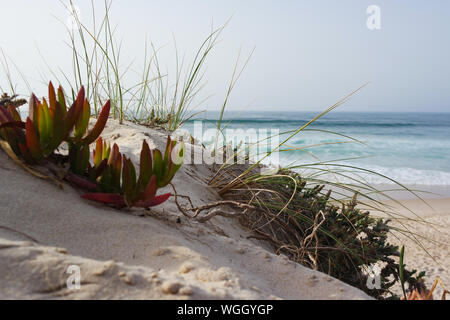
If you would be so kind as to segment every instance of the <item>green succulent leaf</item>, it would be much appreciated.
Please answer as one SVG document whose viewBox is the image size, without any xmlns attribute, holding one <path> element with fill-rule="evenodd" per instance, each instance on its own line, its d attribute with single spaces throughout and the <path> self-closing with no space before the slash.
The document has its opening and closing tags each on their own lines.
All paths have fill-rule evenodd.
<svg viewBox="0 0 450 320">
<path fill-rule="evenodd" d="M 45 148 L 46 145 L 50 139 L 50 115 L 46 101 L 44 99 L 43 103 L 39 103 L 38 108 L 38 121 L 37 126 L 39 134 L 40 142 L 41 145 Z"/>
<path fill-rule="evenodd" d="M 86 99 L 83 104 L 82 112 L 79 115 L 77 120 L 75 124 L 75 133 L 74 131 L 75 140 L 78 140 L 82 138 L 85 134 L 89 124 L 89 120 L 91 115 L 91 110 L 89 102 Z"/>
<path fill-rule="evenodd" d="M 102 138 L 99 138 L 96 142 L 96 148 L 95 148 L 93 156 L 94 160 L 94 166 L 99 166 L 103 159 L 103 142 Z"/>
<path fill-rule="evenodd" d="M 146 141 L 144 139 L 142 146 L 140 158 L 140 165 L 139 176 L 137 184 L 137 188 L 139 191 L 143 191 L 145 189 L 149 182 L 153 174 L 152 162 L 152 158 L 150 149 Z"/>
<path fill-rule="evenodd" d="M 124 156 L 123 159 L 122 183 L 122 188 L 124 195 L 125 200 L 128 205 L 130 206 L 133 202 L 133 191 L 134 187 L 133 186 L 135 182 L 133 182 L 132 166 L 133 166 L 130 160 Z"/>
<path fill-rule="evenodd" d="M 106 125 L 107 121 L 109 117 L 111 105 L 109 100 L 108 100 L 102 109 L 96 123 L 95 124 L 93 128 L 89 133 L 85 139 L 84 137 L 83 143 L 86 144 L 90 144 L 96 140 L 104 129 Z"/>
<path fill-rule="evenodd" d="M 59 107 L 64 118 L 66 116 L 67 110 L 67 106 L 66 104 L 64 92 L 61 86 L 58 89 L 58 101 Z"/>
<path fill-rule="evenodd" d="M 64 130 L 64 114 L 58 104 L 56 108 L 53 111 L 53 120 L 52 135 L 52 139 L 50 145 L 49 144 L 49 149 L 54 150 L 59 147 L 59 146 L 63 141 L 67 135 L 67 134 Z"/>
<path fill-rule="evenodd" d="M 181 168 L 184 158 L 185 149 L 185 145 L 184 142 L 180 142 L 182 143 L 177 144 L 172 151 L 169 169 L 164 181 L 164 186 L 167 186 L 171 181 L 174 177 L 177 171 Z M 176 161 L 174 163 L 174 157 Z M 176 154 L 173 152 L 176 151 Z"/>
<path fill-rule="evenodd" d="M 163 183 L 164 175 L 163 159 L 162 156 L 161 152 L 157 149 L 153 151 L 153 173 L 156 177 L 158 185 L 159 186 Z"/>
<path fill-rule="evenodd" d="M 19 113 L 15 107 L 11 105 L 7 107 L 7 109 L 10 114 L 14 120 L 18 122 L 22 122 L 21 117 Z"/>
<path fill-rule="evenodd" d="M 53 86 L 52 82 L 50 82 L 48 87 L 49 91 L 49 107 L 52 113 L 53 112 L 54 112 L 58 106 L 57 107 L 57 102 L 56 97 L 55 90 Z"/>
</svg>

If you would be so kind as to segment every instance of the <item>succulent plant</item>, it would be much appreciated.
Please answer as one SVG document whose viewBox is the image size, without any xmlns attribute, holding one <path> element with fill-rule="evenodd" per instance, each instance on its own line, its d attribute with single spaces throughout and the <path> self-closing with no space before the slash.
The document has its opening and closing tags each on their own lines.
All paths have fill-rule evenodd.
<svg viewBox="0 0 450 320">
<path fill-rule="evenodd" d="M 72 106 L 67 110 L 66 104 L 63 92 L 60 86 L 57 97 L 51 81 L 49 87 L 49 102 L 44 98 L 41 103 L 33 93 L 29 102 L 29 115 L 23 124 L 20 115 L 12 105 L 7 108 L 1 108 L 1 124 L 10 127 L 3 130 L 2 135 L 8 142 L 15 153 L 22 156 L 26 162 L 32 163 L 39 162 L 49 157 L 60 145 L 68 136 L 74 127 L 78 115 L 81 110 L 80 105 L 80 97 L 84 95 L 84 89 L 80 90 L 79 96 Z M 21 130 L 25 128 L 25 133 Z"/>
<path fill-rule="evenodd" d="M 184 152 L 185 146 L 183 142 L 177 144 L 177 141 L 171 140 L 170 136 L 168 136 L 167 141 L 165 152 L 163 157 L 161 152 L 157 148 L 153 154 L 153 172 L 155 175 L 157 180 L 157 184 L 159 188 L 163 188 L 169 184 L 181 166 L 184 158 Z"/>
<path fill-rule="evenodd" d="M 181 164 L 174 164 L 170 156 L 177 144 L 176 141 L 171 141 L 169 136 L 164 160 L 161 155 L 161 152 L 157 149 L 153 151 L 153 156 L 147 143 L 144 139 L 141 151 L 140 158 L 139 176 L 137 176 L 135 167 L 130 159 L 120 153 L 117 145 L 115 144 L 109 156 L 109 160 L 99 180 L 99 189 L 108 193 L 92 193 L 81 196 L 86 199 L 113 205 L 119 208 L 126 207 L 141 207 L 146 208 L 158 205 L 166 201 L 172 195 L 169 193 L 158 196 L 155 196 L 160 185 L 167 185 L 172 179 Z M 103 149 L 106 145 L 102 142 L 98 142 L 96 150 L 97 155 L 101 152 L 104 157 Z M 94 162 L 101 163 L 102 157 L 94 157 Z M 182 160 L 182 151 L 178 155 Z M 181 142 L 181 150 L 185 150 Z M 158 176 L 160 180 L 158 184 Z"/>
<path fill-rule="evenodd" d="M 31 164 L 42 162 L 49 159 L 53 161 L 61 158 L 70 163 L 70 170 L 65 175 L 65 179 L 74 184 L 93 193 L 85 194 L 83 198 L 114 205 L 119 208 L 128 207 L 142 207 L 147 208 L 163 203 L 170 197 L 170 193 L 156 196 L 158 189 L 167 186 L 181 166 L 184 155 L 184 142 L 178 143 L 168 137 L 164 156 L 159 149 L 151 151 L 146 141 L 143 142 L 140 158 L 139 177 L 136 173 L 136 169 L 130 159 L 120 153 L 118 145 L 114 144 L 112 148 L 99 137 L 104 129 L 110 113 L 110 100 L 104 105 L 96 122 L 92 129 L 88 130 L 91 113 L 90 105 L 85 96 L 84 86 L 81 88 L 72 106 L 67 109 L 64 93 L 60 86 L 56 93 L 50 81 L 48 101 L 44 98 L 41 103 L 33 94 L 29 102 L 29 115 L 24 123 L 14 104 L 0 105 L 0 137 L 8 142 L 13 152 Z M 63 142 L 67 142 L 69 149 L 69 155 L 56 157 L 55 151 Z M 93 165 L 90 161 L 90 145 L 96 140 L 96 146 L 93 152 Z"/>
<path fill-rule="evenodd" d="M 90 114 L 90 107 L 88 102 L 85 98 L 85 92 L 84 87 L 81 88 L 75 101 L 69 109 L 67 108 L 63 90 L 60 86 L 56 93 L 51 81 L 48 87 L 48 102 L 44 97 L 41 102 L 33 93 L 29 101 L 29 115 L 24 123 L 14 105 L 0 106 L 0 136 L 8 142 L 15 153 L 29 163 L 36 163 L 48 158 L 60 146 L 63 141 L 69 142 L 71 165 L 75 160 L 86 159 L 86 151 L 89 157 L 88 145 L 96 140 L 102 131 L 109 115 L 110 105 L 109 100 L 105 105 L 93 129 L 86 135 Z M 74 166 L 74 172 L 78 173 L 78 167 Z M 74 129 L 74 137 L 69 136 Z"/>
<path fill-rule="evenodd" d="M 76 174 L 80 175 L 84 175 L 88 174 L 87 170 L 89 169 L 89 158 L 90 154 L 89 145 L 93 143 L 100 135 L 104 129 L 110 113 L 110 101 L 108 100 L 103 107 L 95 124 L 92 130 L 88 131 L 89 122 L 91 114 L 90 104 L 84 96 L 84 89 L 82 86 L 76 102 L 80 104 L 78 107 L 78 114 L 77 119 L 74 125 L 73 135 L 67 138 L 67 140 L 69 147 L 69 158 L 71 171 Z"/>
</svg>

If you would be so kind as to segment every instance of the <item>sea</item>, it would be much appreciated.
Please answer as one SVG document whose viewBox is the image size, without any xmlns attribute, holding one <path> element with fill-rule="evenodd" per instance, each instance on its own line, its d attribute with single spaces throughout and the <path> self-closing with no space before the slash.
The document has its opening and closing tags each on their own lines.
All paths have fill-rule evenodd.
<svg viewBox="0 0 450 320">
<path fill-rule="evenodd" d="M 332 111 L 291 137 L 281 149 L 286 151 L 272 153 L 262 162 L 287 166 L 293 166 L 295 170 L 306 173 L 319 164 L 324 164 L 319 167 L 336 171 L 345 180 L 346 172 L 354 172 L 353 167 L 363 168 L 363 180 L 373 184 L 394 184 L 393 180 L 404 185 L 430 186 L 450 186 L 450 113 L 416 113 L 344 112 Z M 315 112 L 290 112 L 276 111 L 270 112 L 230 111 L 225 113 L 221 128 L 234 132 L 244 140 L 248 132 L 269 132 L 269 136 L 273 133 L 280 132 L 279 141 L 283 141 L 319 114 Z M 183 127 L 197 139 L 206 145 L 211 145 L 212 139 L 205 139 L 204 131 L 217 127 L 218 112 L 208 111 L 187 122 Z M 199 125 L 203 130 L 199 131 Z"/>
</svg>

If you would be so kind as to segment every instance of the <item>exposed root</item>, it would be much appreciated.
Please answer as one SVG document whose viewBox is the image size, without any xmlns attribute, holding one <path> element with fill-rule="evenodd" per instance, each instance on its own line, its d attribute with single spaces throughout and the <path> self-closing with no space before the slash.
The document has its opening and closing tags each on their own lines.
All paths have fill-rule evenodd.
<svg viewBox="0 0 450 320">
<path fill-rule="evenodd" d="M 187 217 L 191 219 L 194 219 L 200 223 L 204 223 L 210 220 L 216 216 L 220 216 L 228 218 L 240 218 L 244 216 L 248 210 L 258 210 L 258 208 L 249 204 L 239 202 L 235 201 L 219 201 L 211 203 L 206 205 L 195 207 L 194 206 L 190 198 L 191 197 L 180 195 L 178 194 L 173 184 L 169 184 L 172 186 L 174 193 L 174 199 L 177 206 L 180 211 Z M 178 197 L 186 199 L 190 203 L 190 208 L 186 208 L 181 205 L 178 200 Z M 236 210 L 228 211 L 218 208 L 223 206 L 230 206 L 236 209 L 243 209 L 242 213 L 234 211 Z M 200 217 L 201 212 L 208 210 L 210 211 L 206 214 Z"/>
</svg>

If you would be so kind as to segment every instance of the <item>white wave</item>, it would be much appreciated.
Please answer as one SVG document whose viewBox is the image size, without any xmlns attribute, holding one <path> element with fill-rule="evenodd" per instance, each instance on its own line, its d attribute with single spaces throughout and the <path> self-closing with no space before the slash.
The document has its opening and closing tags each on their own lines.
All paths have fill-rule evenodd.
<svg viewBox="0 0 450 320">
<path fill-rule="evenodd" d="M 362 181 L 371 184 L 395 184 L 395 181 L 405 185 L 419 185 L 432 186 L 436 185 L 445 186 L 450 186 L 450 172 L 435 170 L 424 170 L 407 167 L 386 167 L 375 165 L 363 165 L 356 163 L 343 162 L 340 164 L 358 167 L 378 174 L 374 174 L 369 172 L 359 171 L 349 168 L 341 168 L 334 166 L 329 167 L 328 169 L 335 170 L 346 170 L 351 172 L 341 173 L 344 175 L 350 176 L 358 181 Z M 319 179 L 336 181 L 336 177 L 339 182 L 344 183 L 355 183 L 355 180 L 341 176 L 338 174 L 334 175 L 330 174 L 322 174 Z M 282 167 L 290 165 L 292 163 L 287 159 L 281 159 L 280 163 L 278 159 L 272 159 L 268 158 L 263 162 L 267 164 L 281 164 Z M 313 173 L 313 170 L 305 170 L 299 169 L 298 171 L 305 176 Z M 326 167 L 322 166 L 323 170 Z"/>
</svg>

